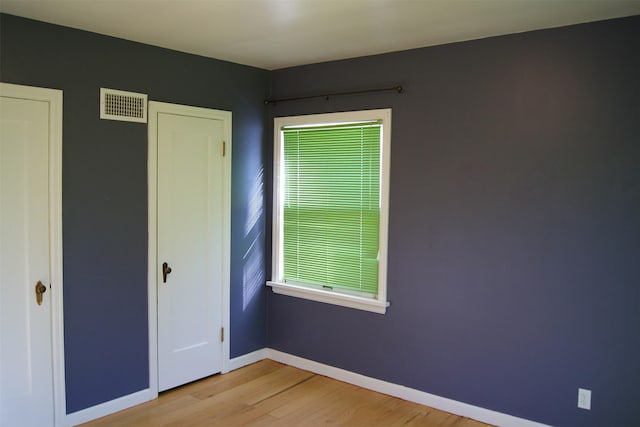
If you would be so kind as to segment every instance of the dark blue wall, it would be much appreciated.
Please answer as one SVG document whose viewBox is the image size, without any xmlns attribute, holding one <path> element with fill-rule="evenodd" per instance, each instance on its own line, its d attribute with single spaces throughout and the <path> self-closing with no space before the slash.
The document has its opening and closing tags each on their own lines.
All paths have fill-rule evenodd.
<svg viewBox="0 0 640 427">
<path fill-rule="evenodd" d="M 71 413 L 148 387 L 147 265 L 147 125 L 99 120 L 99 88 L 104 87 L 147 93 L 152 100 L 233 111 L 232 233 L 231 276 L 231 356 L 235 357 L 264 347 L 266 343 L 266 300 L 264 288 L 250 286 L 264 279 L 264 210 L 262 204 L 263 149 L 265 141 L 266 110 L 262 102 L 267 95 L 269 73 L 263 70 L 163 49 L 6 15 L 0 15 L 0 77 L 3 82 L 55 88 L 64 90 L 63 131 L 63 226 L 65 348 L 67 411 Z"/>
<path fill-rule="evenodd" d="M 640 17 L 624 19 L 269 72 L 0 14 L 0 81 L 64 89 L 63 194 L 66 378 L 68 413 L 147 388 L 147 232 L 146 125 L 98 120 L 99 87 L 146 92 L 151 99 L 233 111 L 233 154 L 231 306 L 232 358 L 266 346 L 464 402 L 558 426 L 640 426 L 638 385 L 640 381 L 640 262 Z M 389 298 L 393 304 L 384 316 L 269 294 L 267 317 L 263 282 L 270 265 L 264 203 L 270 193 L 272 137 L 262 101 L 271 89 L 273 96 L 289 96 L 401 83 L 407 92 L 284 103 L 271 108 L 271 116 L 393 107 L 393 125 L 389 263 Z M 577 387 L 593 389 L 593 410 L 585 411 L 576 408 Z"/>
<path fill-rule="evenodd" d="M 274 116 L 392 107 L 392 127 L 388 292 L 391 307 L 384 316 L 269 293 L 269 347 L 377 378 L 512 415 L 558 426 L 640 426 L 640 143 L 640 16 L 630 18 L 280 70 L 272 73 L 272 96 L 283 97 L 402 84 L 406 92 L 280 103 L 270 109 Z M 577 387 L 593 390 L 592 411 L 577 409 Z"/>
</svg>

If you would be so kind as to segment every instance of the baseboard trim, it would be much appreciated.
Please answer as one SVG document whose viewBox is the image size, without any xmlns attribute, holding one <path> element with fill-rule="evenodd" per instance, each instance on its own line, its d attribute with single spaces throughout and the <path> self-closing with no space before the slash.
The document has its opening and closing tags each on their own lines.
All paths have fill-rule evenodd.
<svg viewBox="0 0 640 427">
<path fill-rule="evenodd" d="M 150 388 L 124 396 L 66 415 L 64 422 L 64 426 L 71 427 L 126 409 L 157 398 L 157 393 L 153 393 Z"/>
<path fill-rule="evenodd" d="M 396 384 L 373 378 L 331 366 L 272 349 L 266 349 L 266 358 L 305 370 L 364 388 L 427 406 L 457 415 L 469 418 L 493 425 L 515 427 L 549 427 L 547 425 L 457 401 Z"/>
<path fill-rule="evenodd" d="M 267 348 L 263 348 L 241 356 L 239 356 L 229 360 L 228 367 L 228 371 L 232 371 L 254 363 L 267 358 Z"/>
<path fill-rule="evenodd" d="M 547 425 L 446 398 L 411 388 L 366 376 L 280 351 L 268 348 L 264 348 L 229 360 L 228 367 L 230 372 L 264 359 L 269 359 L 364 388 L 461 416 L 498 426 L 519 427 L 550 427 Z M 157 393 L 153 393 L 151 389 L 147 389 L 106 402 L 65 416 L 64 427 L 71 427 L 108 415 L 157 398 Z"/>
<path fill-rule="evenodd" d="M 69 414 L 64 417 L 63 426 L 67 427 L 71 427 L 106 416 L 157 398 L 158 394 L 153 392 L 151 388 L 124 396 Z M 228 371 L 232 371 L 267 358 L 266 356 L 267 352 L 267 348 L 263 348 L 247 354 L 229 360 L 227 365 Z"/>
</svg>

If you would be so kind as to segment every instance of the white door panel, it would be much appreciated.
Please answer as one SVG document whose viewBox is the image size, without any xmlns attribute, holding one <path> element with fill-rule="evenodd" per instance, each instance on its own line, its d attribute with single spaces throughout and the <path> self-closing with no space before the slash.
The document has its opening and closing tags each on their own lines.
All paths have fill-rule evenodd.
<svg viewBox="0 0 640 427">
<path fill-rule="evenodd" d="M 49 106 L 47 102 L 4 97 L 0 98 L 0 425 L 7 427 L 49 426 L 54 424 L 52 356 L 49 230 Z M 39 280 L 46 286 L 41 305 L 36 304 L 35 286 Z"/>
<path fill-rule="evenodd" d="M 158 113 L 158 120 L 157 261 L 158 269 L 158 383 L 160 391 L 168 389 L 221 371 L 222 349 L 218 334 L 222 323 L 221 300 L 223 273 L 222 263 L 223 225 L 223 160 L 222 151 L 224 124 L 222 120 L 163 113 Z M 163 265 L 165 261 L 172 270 L 163 279 Z"/>
</svg>

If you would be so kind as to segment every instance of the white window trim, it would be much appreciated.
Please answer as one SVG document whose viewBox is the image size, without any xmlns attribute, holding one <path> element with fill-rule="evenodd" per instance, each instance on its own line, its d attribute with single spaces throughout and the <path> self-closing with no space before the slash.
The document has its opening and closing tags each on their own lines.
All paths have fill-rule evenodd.
<svg viewBox="0 0 640 427">
<path fill-rule="evenodd" d="M 384 314 L 390 304 L 387 300 L 387 255 L 390 158 L 391 134 L 391 109 L 368 110 L 298 116 L 278 117 L 274 118 L 274 164 L 273 209 L 272 258 L 272 280 L 267 282 L 274 293 Z M 282 203 L 283 187 L 283 180 L 281 174 L 283 158 L 281 135 L 281 129 L 285 126 L 294 126 L 310 124 L 321 124 L 366 121 L 382 120 L 381 175 L 381 203 L 379 241 L 378 292 L 376 296 L 371 298 L 349 294 L 334 290 L 322 289 L 287 283 L 282 280 L 283 274 L 282 252 L 283 238 L 281 226 L 283 219 Z"/>
</svg>

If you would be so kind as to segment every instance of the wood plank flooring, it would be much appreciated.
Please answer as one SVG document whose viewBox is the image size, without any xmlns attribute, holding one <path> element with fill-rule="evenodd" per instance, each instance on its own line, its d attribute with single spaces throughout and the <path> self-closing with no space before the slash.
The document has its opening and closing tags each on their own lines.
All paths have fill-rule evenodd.
<svg viewBox="0 0 640 427">
<path fill-rule="evenodd" d="M 216 375 L 160 394 L 158 399 L 82 425 L 84 427 L 116 427 L 120 426 L 151 427 L 256 426 L 416 426 L 439 427 L 488 427 L 486 424 L 378 393 L 269 360 L 264 360 L 223 375 Z"/>
</svg>

